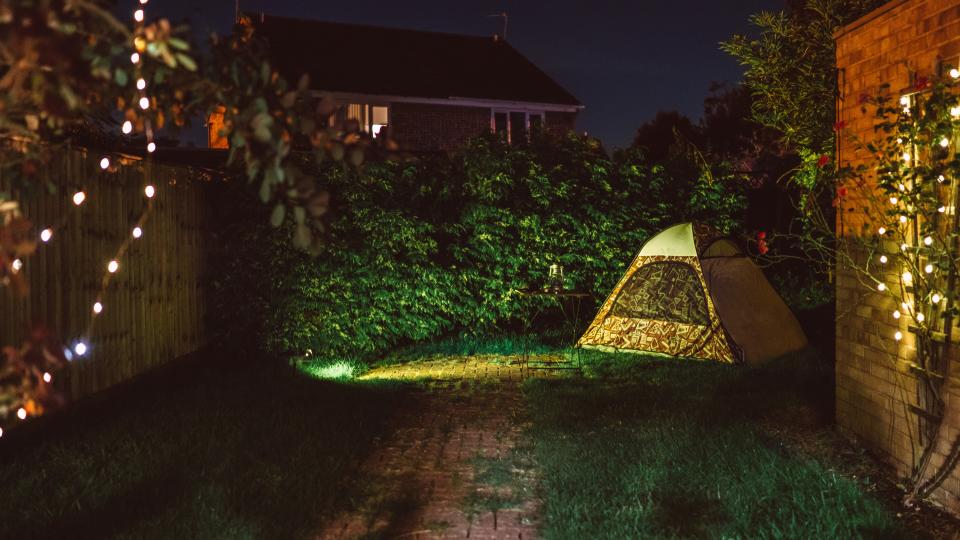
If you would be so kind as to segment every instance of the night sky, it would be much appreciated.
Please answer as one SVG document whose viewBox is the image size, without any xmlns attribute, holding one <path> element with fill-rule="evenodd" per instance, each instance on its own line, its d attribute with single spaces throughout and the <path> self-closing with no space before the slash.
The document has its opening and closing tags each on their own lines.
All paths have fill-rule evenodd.
<svg viewBox="0 0 960 540">
<path fill-rule="evenodd" d="M 297 0 L 241 0 L 241 10 L 333 21 L 482 35 L 501 31 L 501 19 L 486 16 L 504 11 L 509 14 L 508 41 L 587 105 L 578 121 L 578 128 L 600 138 L 609 149 L 629 145 L 636 128 L 660 110 L 678 110 L 696 120 L 701 116 L 703 99 L 712 81 L 738 82 L 742 76 L 740 66 L 718 48 L 718 43 L 735 33 L 751 32 L 747 15 L 763 10 L 779 10 L 783 0 L 539 0 L 535 1 L 473 0 L 352 0 L 332 2 Z M 234 0 L 157 0 L 149 4 L 151 15 L 161 14 L 175 21 L 188 19 L 197 31 L 228 33 L 234 19 Z M 312 54 L 305 43 L 304 54 Z"/>
</svg>

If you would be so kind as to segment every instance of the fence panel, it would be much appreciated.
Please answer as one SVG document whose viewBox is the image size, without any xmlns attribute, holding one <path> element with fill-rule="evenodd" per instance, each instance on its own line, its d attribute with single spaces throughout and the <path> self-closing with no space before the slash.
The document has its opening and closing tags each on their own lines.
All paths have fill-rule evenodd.
<svg viewBox="0 0 960 540">
<path fill-rule="evenodd" d="M 99 154 L 68 150 L 42 166 L 41 173 L 59 188 L 57 194 L 20 194 L 24 212 L 39 231 L 54 226 L 54 237 L 47 243 L 39 243 L 36 253 L 25 261 L 22 270 L 32 289 L 26 298 L 15 298 L 9 290 L 0 290 L 0 345 L 20 344 L 28 327 L 39 322 L 52 329 L 69 346 L 82 339 L 90 348 L 83 357 L 75 357 L 57 381 L 72 399 L 102 390 L 172 359 L 196 350 L 204 340 L 204 300 L 202 282 L 203 244 L 202 185 L 186 168 L 152 163 L 133 158 L 121 159 L 115 168 L 103 173 L 99 167 Z M 129 248 L 118 261 L 120 268 L 102 294 L 103 312 L 96 316 L 93 311 L 108 264 L 148 206 L 143 188 L 149 183 L 157 189 L 141 238 L 130 241 Z M 82 206 L 75 206 L 70 197 L 80 188 L 88 195 Z M 0 179 L 0 190 L 7 191 L 4 181 Z"/>
</svg>

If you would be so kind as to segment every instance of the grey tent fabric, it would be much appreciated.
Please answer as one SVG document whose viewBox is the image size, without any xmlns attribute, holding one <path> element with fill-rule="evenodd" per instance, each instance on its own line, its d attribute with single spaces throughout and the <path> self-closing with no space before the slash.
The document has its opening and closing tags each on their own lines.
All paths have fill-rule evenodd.
<svg viewBox="0 0 960 540">
<path fill-rule="evenodd" d="M 787 354 L 801 350 L 809 344 L 798 321 L 766 279 L 762 272 L 749 258 L 741 256 L 700 259 L 709 291 L 722 324 L 732 340 L 742 352 L 743 360 L 748 364 L 760 364 Z"/>
</svg>

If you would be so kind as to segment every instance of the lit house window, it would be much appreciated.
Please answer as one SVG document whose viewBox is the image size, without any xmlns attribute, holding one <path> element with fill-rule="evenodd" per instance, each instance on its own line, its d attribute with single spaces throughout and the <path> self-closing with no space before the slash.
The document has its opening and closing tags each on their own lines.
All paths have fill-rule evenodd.
<svg viewBox="0 0 960 540">
<path fill-rule="evenodd" d="M 371 126 L 370 131 L 374 138 L 381 136 L 380 135 L 382 131 L 385 136 L 388 123 L 388 107 L 382 106 L 371 106 Z"/>
<path fill-rule="evenodd" d="M 381 133 L 385 134 L 389 123 L 389 107 L 376 105 L 362 104 L 348 104 L 346 111 L 348 120 L 357 120 L 361 131 L 369 133 L 374 137 L 378 137 Z"/>
<path fill-rule="evenodd" d="M 541 111 L 525 111 L 491 110 L 491 130 L 506 138 L 507 142 L 512 143 L 528 140 L 529 133 L 534 132 L 538 132 L 544 126 L 544 113 Z"/>
</svg>

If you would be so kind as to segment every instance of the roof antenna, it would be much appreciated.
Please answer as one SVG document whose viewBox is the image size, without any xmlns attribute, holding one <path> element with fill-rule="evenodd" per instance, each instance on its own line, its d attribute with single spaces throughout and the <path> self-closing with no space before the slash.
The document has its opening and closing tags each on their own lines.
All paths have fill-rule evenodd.
<svg viewBox="0 0 960 540">
<path fill-rule="evenodd" d="M 503 24 L 502 34 L 501 36 L 504 41 L 506 41 L 507 37 L 508 18 L 508 14 L 504 10 L 504 12 L 492 14 L 487 16 L 489 18 L 497 17 L 502 18 Z"/>
</svg>

